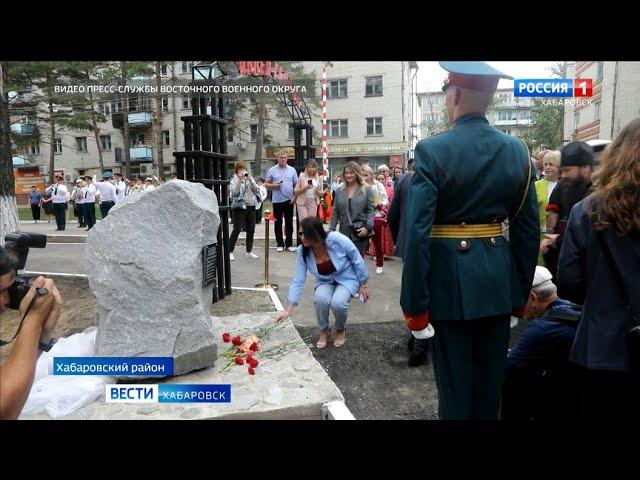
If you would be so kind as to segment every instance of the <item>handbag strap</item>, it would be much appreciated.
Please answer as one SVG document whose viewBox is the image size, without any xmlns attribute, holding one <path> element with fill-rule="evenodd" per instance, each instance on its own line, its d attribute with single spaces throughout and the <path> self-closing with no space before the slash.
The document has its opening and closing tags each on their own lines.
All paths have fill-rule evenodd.
<svg viewBox="0 0 640 480">
<path fill-rule="evenodd" d="M 625 307 L 631 316 L 633 321 L 636 325 L 640 325 L 640 318 L 634 311 L 631 306 L 630 297 L 622 279 L 619 269 L 617 267 L 602 231 L 596 231 L 596 237 L 601 247 L 610 270 L 613 274 L 619 290 L 622 292 L 624 302 L 626 303 Z"/>
<path fill-rule="evenodd" d="M 346 192 L 347 194 L 348 204 L 346 212 L 350 227 L 351 226 L 353 226 L 353 224 L 352 219 L 350 214 L 351 206 L 351 198 L 348 197 L 348 191 Z"/>
<path fill-rule="evenodd" d="M 528 168 L 528 172 L 526 180 L 526 186 L 524 194 L 518 209 L 515 214 L 513 218 L 510 219 L 510 223 L 513 223 L 520 213 L 522 209 L 527 198 L 530 186 L 531 181 L 532 163 L 530 155 L 529 150 L 525 142 L 521 139 L 520 139 L 524 146 L 527 152 L 528 164 L 529 164 Z"/>
</svg>

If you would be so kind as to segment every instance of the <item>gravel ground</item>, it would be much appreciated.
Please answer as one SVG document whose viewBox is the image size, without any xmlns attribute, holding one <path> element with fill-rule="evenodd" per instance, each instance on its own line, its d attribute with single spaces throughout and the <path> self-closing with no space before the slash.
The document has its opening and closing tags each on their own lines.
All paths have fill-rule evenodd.
<svg viewBox="0 0 640 480">
<path fill-rule="evenodd" d="M 318 350 L 315 346 L 319 333 L 317 328 L 297 326 L 297 330 L 311 348 L 312 353 L 344 395 L 346 404 L 357 419 L 437 419 L 437 390 L 431 364 L 411 368 L 407 366 L 408 355 L 407 346 L 408 335 L 403 321 L 351 325 L 347 330 L 347 342 L 344 347 L 336 349 L 330 344 L 325 350 Z M 94 311 L 94 298 L 85 279 L 57 277 L 56 282 L 64 299 L 64 307 L 55 336 L 69 336 L 95 324 Z M 212 315 L 219 316 L 275 311 L 269 295 L 263 292 L 235 290 L 231 295 L 213 305 Z M 20 319 L 17 312 L 9 310 L 3 313 L 0 328 L 1 339 L 9 340 L 17 330 Z M 514 345 L 525 327 L 525 322 L 521 321 L 512 331 L 510 347 Z M 4 362 L 11 349 L 11 344 L 0 348 L 0 361 Z"/>
<path fill-rule="evenodd" d="M 318 360 L 345 397 L 345 403 L 357 420 L 396 419 L 410 420 L 421 419 L 437 419 L 437 391 L 433 371 L 431 364 L 410 368 L 407 364 L 409 354 L 407 349 L 408 333 L 403 321 L 352 325 L 347 328 L 347 342 L 342 348 L 333 348 L 331 340 L 327 349 L 319 350 L 315 346 L 319 333 L 318 328 L 308 327 L 297 327 L 302 338 L 311 337 L 306 340 L 314 356 Z"/>
</svg>

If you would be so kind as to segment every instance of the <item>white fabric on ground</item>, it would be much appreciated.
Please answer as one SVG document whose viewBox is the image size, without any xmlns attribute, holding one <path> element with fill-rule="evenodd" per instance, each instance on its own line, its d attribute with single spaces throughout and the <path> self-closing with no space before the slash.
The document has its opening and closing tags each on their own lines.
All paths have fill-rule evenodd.
<svg viewBox="0 0 640 480">
<path fill-rule="evenodd" d="M 37 362 L 34 383 L 26 403 L 20 416 L 45 413 L 54 419 L 60 418 L 70 414 L 82 407 L 91 403 L 104 395 L 106 383 L 116 383 L 116 378 L 107 376 L 67 376 L 53 375 L 53 357 L 95 357 L 95 341 L 97 330 L 93 327 L 83 332 L 59 339 L 49 352 L 43 352 Z"/>
</svg>

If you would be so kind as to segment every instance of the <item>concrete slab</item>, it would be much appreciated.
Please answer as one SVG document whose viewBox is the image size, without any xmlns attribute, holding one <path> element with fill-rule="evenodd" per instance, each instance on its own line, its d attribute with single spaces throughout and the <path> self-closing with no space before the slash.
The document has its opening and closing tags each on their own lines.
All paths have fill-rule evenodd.
<svg viewBox="0 0 640 480">
<path fill-rule="evenodd" d="M 220 342 L 220 356 L 216 366 L 167 380 L 159 380 L 158 383 L 181 384 L 231 384 L 231 403 L 226 404 L 218 403 L 118 404 L 109 404 L 101 399 L 69 415 L 64 419 L 101 420 L 138 420 L 153 419 L 157 420 L 236 419 L 322 419 L 322 405 L 336 401 L 343 402 L 344 398 L 336 386 L 313 356 L 290 322 L 286 322 L 282 328 L 272 333 L 271 337 L 263 342 L 264 351 L 288 342 L 296 342 L 300 347 L 278 359 L 262 359 L 261 355 L 255 355 L 260 362 L 255 375 L 249 375 L 246 366 L 233 365 L 227 372 L 220 371 L 224 365 L 222 355 L 230 345 Z M 259 326 L 272 325 L 277 313 L 265 314 L 246 314 L 224 317 L 212 317 L 216 338 L 221 338 L 223 332 L 235 333 L 241 331 L 245 334 Z M 50 419 L 46 414 L 27 416 L 20 419 Z"/>
</svg>

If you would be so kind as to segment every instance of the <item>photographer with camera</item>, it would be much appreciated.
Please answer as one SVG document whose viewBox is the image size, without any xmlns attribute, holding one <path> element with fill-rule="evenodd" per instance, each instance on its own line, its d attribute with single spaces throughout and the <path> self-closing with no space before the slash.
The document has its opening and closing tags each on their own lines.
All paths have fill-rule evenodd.
<svg viewBox="0 0 640 480">
<path fill-rule="evenodd" d="M 62 303 L 60 294 L 53 281 L 41 276 L 35 279 L 29 288 L 17 288 L 15 262 L 11 261 L 10 252 L 0 246 L 0 314 L 7 308 L 18 309 L 22 320 L 15 336 L 15 344 L 6 362 L 2 365 L 0 377 L 0 419 L 17 419 L 29 395 L 35 374 L 36 363 L 41 351 L 49 351 L 53 344 L 53 333 L 60 315 Z"/>
<path fill-rule="evenodd" d="M 256 204 L 259 200 L 260 190 L 255 180 L 248 172 L 246 166 L 243 162 L 236 162 L 234 169 L 235 172 L 230 182 L 231 210 L 233 222 L 233 230 L 231 234 L 229 242 L 230 248 L 230 259 L 234 260 L 233 250 L 238 237 L 243 227 L 246 229 L 246 250 L 245 257 L 253 259 L 259 258 L 256 254 L 252 252 L 253 243 L 256 219 Z"/>
</svg>

